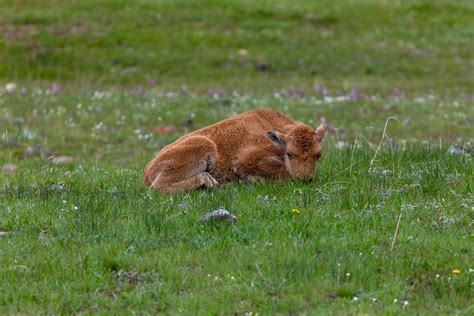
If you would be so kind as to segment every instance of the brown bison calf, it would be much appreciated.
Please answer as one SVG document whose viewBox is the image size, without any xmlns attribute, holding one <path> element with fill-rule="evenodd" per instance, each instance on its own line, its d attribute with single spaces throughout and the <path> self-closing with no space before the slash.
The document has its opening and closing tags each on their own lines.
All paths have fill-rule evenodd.
<svg viewBox="0 0 474 316">
<path fill-rule="evenodd" d="M 166 146 L 149 162 L 144 171 L 143 181 L 145 185 L 164 192 L 173 193 L 204 186 L 209 187 L 240 179 L 247 179 L 252 181 L 265 180 L 281 181 L 290 178 L 303 178 L 310 179 L 314 176 L 316 161 L 319 157 L 321 149 L 320 144 L 325 132 L 325 128 L 322 124 L 316 130 L 300 122 L 295 121 L 276 111 L 269 109 L 257 109 L 252 111 L 245 112 L 200 129 L 183 136 L 173 143 Z"/>
</svg>

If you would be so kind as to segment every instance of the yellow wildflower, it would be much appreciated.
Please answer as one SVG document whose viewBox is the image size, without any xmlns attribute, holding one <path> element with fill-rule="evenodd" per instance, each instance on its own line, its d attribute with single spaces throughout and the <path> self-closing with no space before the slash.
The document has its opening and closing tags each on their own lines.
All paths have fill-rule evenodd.
<svg viewBox="0 0 474 316">
<path fill-rule="evenodd" d="M 294 208 L 294 210 L 293 208 L 291 212 L 294 214 L 299 214 L 301 211 L 298 209 Z"/>
<path fill-rule="evenodd" d="M 453 268 L 452 273 L 456 274 L 460 274 L 461 272 L 462 271 L 458 269 L 454 269 Z"/>
</svg>

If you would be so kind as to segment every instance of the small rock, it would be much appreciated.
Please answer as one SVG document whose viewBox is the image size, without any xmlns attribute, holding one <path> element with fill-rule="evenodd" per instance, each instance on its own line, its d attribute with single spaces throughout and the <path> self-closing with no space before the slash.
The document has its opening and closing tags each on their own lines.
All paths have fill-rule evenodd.
<svg viewBox="0 0 474 316">
<path fill-rule="evenodd" d="M 8 232 L 0 231 L 0 237 L 3 237 L 8 235 Z"/>
<path fill-rule="evenodd" d="M 22 146 L 22 143 L 18 141 L 14 140 L 9 140 L 5 142 L 5 145 L 8 147 L 13 148 L 17 148 Z"/>
<path fill-rule="evenodd" d="M 50 192 L 59 192 L 63 191 L 64 187 L 64 185 L 60 183 L 58 184 L 54 184 L 50 185 L 47 187 Z"/>
<path fill-rule="evenodd" d="M 216 210 L 206 214 L 201 217 L 201 221 L 208 222 L 212 220 L 216 220 L 224 222 L 228 224 L 232 224 L 236 222 L 237 218 L 228 211 L 224 209 L 218 209 Z"/>
<path fill-rule="evenodd" d="M 37 144 L 33 145 L 35 146 L 27 146 L 24 150 L 25 154 L 29 155 L 38 154 L 42 157 L 43 157 L 48 153 L 48 149 L 44 148 L 41 145 Z"/>
<path fill-rule="evenodd" d="M 397 108 L 397 105 L 392 103 L 388 103 L 390 104 L 385 104 L 387 105 L 383 106 L 383 110 L 385 111 L 389 111 L 393 110 Z"/>
<path fill-rule="evenodd" d="M 22 117 L 16 117 L 13 119 L 13 123 L 16 124 L 23 124 L 25 123 L 25 119 Z"/>
<path fill-rule="evenodd" d="M 52 156 L 48 158 L 48 160 L 55 164 L 66 164 L 74 162 L 74 158 L 69 156 Z"/>
<path fill-rule="evenodd" d="M 29 146 L 25 148 L 25 153 L 30 155 L 34 153 L 34 147 L 30 146 Z"/>
<path fill-rule="evenodd" d="M 191 118 L 183 120 L 180 124 L 181 127 L 187 128 L 192 126 L 193 122 L 194 121 Z"/>
<path fill-rule="evenodd" d="M 269 72 L 273 70 L 273 67 L 269 64 L 262 62 L 260 62 L 255 64 L 255 70 L 261 72 Z"/>
<path fill-rule="evenodd" d="M 452 154 L 460 154 L 469 155 L 471 154 L 471 150 L 468 148 L 461 146 L 456 146 L 452 145 L 448 150 L 449 153 Z"/>
<path fill-rule="evenodd" d="M 2 172 L 11 173 L 15 173 L 17 168 L 16 165 L 12 164 L 5 164 L 2 169 L 4 171 Z"/>
</svg>

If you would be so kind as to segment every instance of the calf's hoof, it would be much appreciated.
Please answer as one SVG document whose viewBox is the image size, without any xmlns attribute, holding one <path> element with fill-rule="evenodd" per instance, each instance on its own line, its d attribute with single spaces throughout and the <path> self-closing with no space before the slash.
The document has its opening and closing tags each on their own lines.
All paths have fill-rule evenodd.
<svg viewBox="0 0 474 316">
<path fill-rule="evenodd" d="M 219 184 L 209 173 L 205 172 L 199 174 L 199 178 L 201 187 L 206 188 L 211 188 L 218 185 Z"/>
</svg>

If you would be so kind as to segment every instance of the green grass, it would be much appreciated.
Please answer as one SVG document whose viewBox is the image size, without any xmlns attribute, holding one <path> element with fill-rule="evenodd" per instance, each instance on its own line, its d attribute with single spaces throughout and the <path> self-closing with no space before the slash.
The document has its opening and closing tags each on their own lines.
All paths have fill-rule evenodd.
<svg viewBox="0 0 474 316">
<path fill-rule="evenodd" d="M 472 270 L 474 203 L 472 192 L 474 182 L 472 155 L 449 154 L 447 148 L 457 135 L 459 145 L 469 140 L 470 130 L 462 121 L 472 116 L 472 107 L 460 101 L 447 102 L 439 99 L 382 99 L 335 102 L 318 98 L 302 99 L 275 97 L 232 96 L 216 98 L 212 96 L 167 98 L 152 91 L 139 96 L 115 92 L 100 97 L 88 94 L 41 95 L 5 94 L 0 97 L 3 132 L 0 163 L 15 163 L 19 171 L 14 174 L 3 174 L 0 189 L 0 230 L 9 233 L 1 241 L 2 290 L 0 296 L 0 311 L 4 313 L 71 312 L 111 312 L 136 311 L 195 314 L 234 313 L 385 313 L 412 312 L 469 314 L 472 310 Z M 193 129 L 237 112 L 270 103 L 297 118 L 310 122 L 315 109 L 325 114 L 338 132 L 327 135 L 315 182 L 276 185 L 230 184 L 216 189 L 171 196 L 149 191 L 140 182 L 142 168 L 157 149 L 185 132 L 178 126 L 183 119 L 193 118 Z M 201 216 L 222 206 L 239 217 L 234 226 L 200 222 Z M 70 155 L 76 159 L 72 165 L 54 165 L 45 159 L 51 155 Z M 402 122 L 390 121 L 380 153 L 374 153 L 388 115 L 396 116 Z M 153 127 L 169 123 L 177 128 L 169 134 L 157 133 Z M 392 250 L 395 227 L 401 213 L 400 228 Z M 381 109 L 387 103 L 396 105 L 387 112 Z M 457 268 L 462 273 L 456 276 L 451 271 Z M 293 207 L 302 210 L 299 214 L 292 213 Z"/>
<path fill-rule="evenodd" d="M 161 1 L 149 0 L 133 3 L 124 0 L 110 1 L 0 1 L 0 31 L 5 35 L 0 41 L 0 80 L 35 81 L 54 80 L 82 87 L 147 85 L 149 80 L 157 80 L 159 84 L 167 87 L 185 84 L 203 90 L 210 88 L 236 88 L 253 91 L 265 91 L 294 84 L 310 89 L 314 82 L 336 87 L 356 85 L 372 92 L 391 91 L 396 87 L 413 92 L 434 90 L 440 93 L 459 94 L 472 92 L 474 81 L 472 75 L 472 42 L 474 38 L 474 6 L 472 1 L 369 1 L 253 1 L 249 0 Z M 256 71 L 256 65 L 267 65 L 267 71 Z M 246 49 L 246 54 L 238 53 Z"/>
<path fill-rule="evenodd" d="M 329 150 L 321 165 L 316 182 L 311 184 L 257 185 L 230 185 L 216 190 L 169 196 L 150 192 L 139 184 L 139 168 L 54 167 L 35 164 L 14 176 L 7 177 L 2 187 L 2 228 L 10 233 L 2 239 L 1 262 L 3 278 L 0 300 L 2 311 L 11 313 L 48 311 L 61 313 L 102 311 L 119 312 L 124 309 L 149 312 L 230 313 L 346 312 L 367 313 L 413 311 L 432 313 L 466 313 L 472 305 L 472 237 L 473 174 L 471 158 L 450 155 L 438 148 L 408 148 L 398 151 L 383 151 L 377 168 L 387 168 L 392 174 L 385 176 L 381 172 L 367 173 L 372 152 L 358 149 L 352 158 L 351 150 Z M 223 206 L 239 217 L 235 226 L 204 224 L 198 218 L 209 211 Z M 393 251 L 391 244 L 399 214 L 403 215 Z M 348 171 L 352 159 L 361 162 Z M 292 208 L 300 208 L 301 214 L 291 214 Z M 451 272 L 455 267 L 462 271 L 459 276 Z"/>
<path fill-rule="evenodd" d="M 472 314 L 474 310 L 474 217 L 472 136 L 474 116 L 472 62 L 474 7 L 471 1 L 210 1 L 0 1 L 0 167 L 11 163 L 18 169 L 14 174 L 0 170 L 0 232 L 7 232 L 0 240 L 0 314 L 233 314 L 244 315 L 385 314 Z M 262 106 L 272 107 L 315 127 L 324 118 L 335 129 L 325 137 L 315 180 L 310 183 L 259 184 L 235 183 L 209 190 L 167 196 L 144 188 L 140 181 L 142 170 L 154 153 L 183 134 L 240 112 Z M 238 217 L 235 225 L 201 222 L 201 216 L 222 206 Z M 53 164 L 47 157 L 64 155 L 75 159 L 71 164 Z M 467 149 L 467 154 L 453 154 L 448 151 L 453 144 Z M 6 83 L 16 83 L 17 89 L 7 93 Z"/>
</svg>

